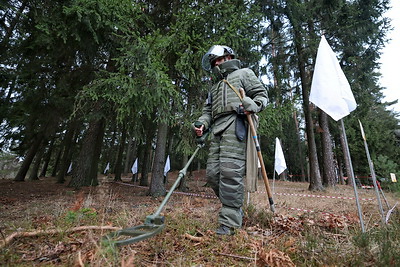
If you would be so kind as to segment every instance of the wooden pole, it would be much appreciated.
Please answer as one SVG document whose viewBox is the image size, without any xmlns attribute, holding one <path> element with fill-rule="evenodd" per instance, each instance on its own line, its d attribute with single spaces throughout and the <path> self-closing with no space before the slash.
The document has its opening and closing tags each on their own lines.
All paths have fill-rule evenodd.
<svg viewBox="0 0 400 267">
<path fill-rule="evenodd" d="M 267 193 L 271 211 L 275 213 L 274 201 L 273 203 L 272 193 L 270 188 L 268 179 L 263 159 L 259 143 L 258 138 L 253 122 L 252 115 L 248 113 L 246 115 L 251 132 L 253 140 L 255 144 L 257 153 L 261 168 L 261 171 L 263 179 Z M 241 87 L 240 91 L 241 101 L 245 95 L 245 93 L 243 89 Z"/>
</svg>

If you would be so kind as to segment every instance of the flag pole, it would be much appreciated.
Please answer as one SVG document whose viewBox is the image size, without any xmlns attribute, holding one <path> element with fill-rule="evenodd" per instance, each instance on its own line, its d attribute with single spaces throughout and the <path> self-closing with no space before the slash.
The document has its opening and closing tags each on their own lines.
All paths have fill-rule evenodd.
<svg viewBox="0 0 400 267">
<path fill-rule="evenodd" d="M 273 181 L 272 190 L 272 194 L 275 194 L 275 174 L 276 170 L 274 168 L 273 177 Z"/>
<path fill-rule="evenodd" d="M 349 149 L 348 144 L 346 133 L 344 125 L 343 119 L 340 119 L 341 127 L 343 133 L 345 146 L 345 151 L 348 157 L 350 170 L 348 170 L 349 173 L 352 180 L 353 188 L 355 196 L 358 213 L 359 218 L 362 232 L 365 233 L 365 229 L 363 219 L 361 207 L 359 201 L 359 199 L 356 185 L 352 163 Z"/>
<path fill-rule="evenodd" d="M 362 136 L 364 143 L 366 153 L 368 161 L 371 174 L 373 180 L 373 184 L 375 191 L 377 199 L 379 210 L 381 214 L 383 226 L 385 223 L 385 217 L 384 212 L 382 206 L 379 190 L 377 185 L 377 181 L 374 169 L 372 160 L 371 159 L 368 146 L 362 124 L 360 120 L 359 119 L 360 128 Z"/>
</svg>

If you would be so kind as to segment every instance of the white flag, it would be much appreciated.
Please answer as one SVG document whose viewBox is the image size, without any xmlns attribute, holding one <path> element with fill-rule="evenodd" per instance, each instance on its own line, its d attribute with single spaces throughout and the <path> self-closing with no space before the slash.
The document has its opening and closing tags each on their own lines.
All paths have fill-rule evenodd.
<svg viewBox="0 0 400 267">
<path fill-rule="evenodd" d="M 110 166 L 109 162 L 108 162 L 104 171 L 104 175 L 110 168 Z"/>
<path fill-rule="evenodd" d="M 170 169 L 170 158 L 168 154 L 168 157 L 167 157 L 164 169 L 164 176 L 166 176 Z"/>
<path fill-rule="evenodd" d="M 71 162 L 68 169 L 67 173 L 71 173 L 72 169 L 72 162 Z"/>
<path fill-rule="evenodd" d="M 278 138 L 276 138 L 275 155 L 275 170 L 279 176 L 286 168 L 287 168 L 284 156 L 283 151 Z"/>
<path fill-rule="evenodd" d="M 349 84 L 340 66 L 335 54 L 329 45 L 324 36 L 322 36 L 318 49 L 312 82 L 309 100 L 337 121 L 348 115 L 352 111 L 356 108 L 357 104 L 355 100 Z"/>
<path fill-rule="evenodd" d="M 138 159 L 136 159 L 131 169 L 132 173 L 135 174 L 138 172 Z"/>
</svg>

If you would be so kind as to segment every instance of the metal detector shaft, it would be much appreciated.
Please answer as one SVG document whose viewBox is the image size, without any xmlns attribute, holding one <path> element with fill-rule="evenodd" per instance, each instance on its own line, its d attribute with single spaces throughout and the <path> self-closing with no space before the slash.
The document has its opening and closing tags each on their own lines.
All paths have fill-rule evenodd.
<svg viewBox="0 0 400 267">
<path fill-rule="evenodd" d="M 187 163 L 182 170 L 180 170 L 179 174 L 176 180 L 170 189 L 168 193 L 162 202 L 157 210 L 153 215 L 155 217 L 159 215 L 175 189 L 179 184 L 181 179 L 186 175 L 187 169 L 190 165 L 197 153 L 200 149 L 201 147 L 199 144 L 197 148 L 191 157 L 188 161 Z"/>
<path fill-rule="evenodd" d="M 149 238 L 161 232 L 165 225 L 165 221 L 164 216 L 159 216 L 162 210 L 172 194 L 175 189 L 179 184 L 181 180 L 186 174 L 187 170 L 200 148 L 204 147 L 204 143 L 207 138 L 210 131 L 209 130 L 196 140 L 198 144 L 196 149 L 193 154 L 184 167 L 180 172 L 176 180 L 166 196 L 159 207 L 155 213 L 146 217 L 144 224 L 128 228 L 113 232 L 105 236 L 103 239 L 107 241 L 112 245 L 119 246 L 127 245 L 136 242 Z M 122 240 L 111 240 L 120 236 L 129 236 L 130 238 Z"/>
</svg>

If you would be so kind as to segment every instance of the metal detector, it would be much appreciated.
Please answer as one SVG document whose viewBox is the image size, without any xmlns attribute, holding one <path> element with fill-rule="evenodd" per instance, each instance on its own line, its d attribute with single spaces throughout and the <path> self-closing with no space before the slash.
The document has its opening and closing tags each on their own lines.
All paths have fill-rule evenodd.
<svg viewBox="0 0 400 267">
<path fill-rule="evenodd" d="M 144 224 L 116 231 L 109 234 L 103 237 L 103 240 L 115 246 L 123 246 L 149 238 L 161 232 L 165 226 L 165 220 L 164 216 L 159 215 L 168 201 L 173 192 L 179 184 L 181 179 L 186 175 L 187 169 L 200 149 L 205 146 L 205 142 L 210 132 L 209 128 L 202 136 L 196 138 L 197 147 L 193 154 L 186 164 L 183 169 L 179 171 L 179 174 L 175 182 L 170 189 L 168 193 L 164 199 L 155 213 L 146 217 Z M 121 236 L 129 236 L 130 238 L 122 240 L 116 240 L 114 239 Z"/>
</svg>

